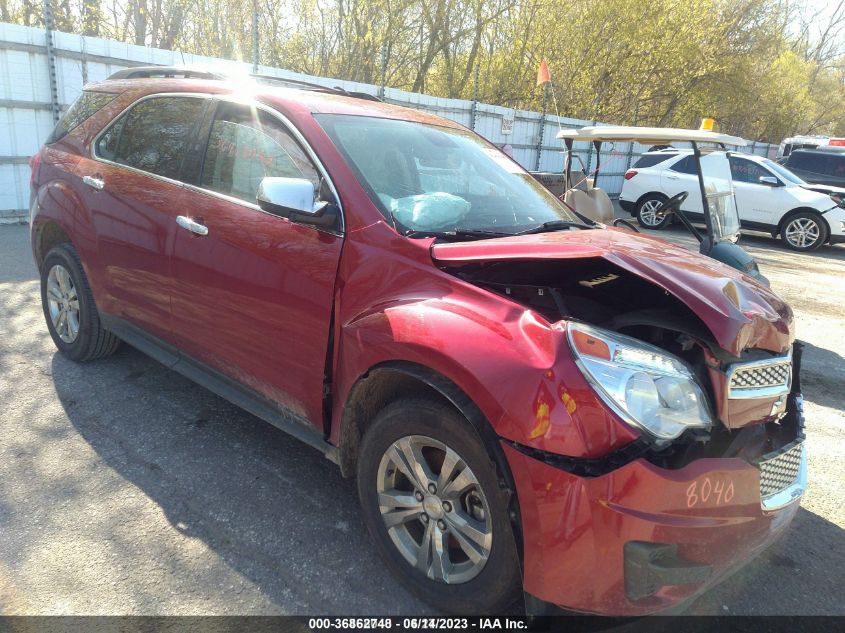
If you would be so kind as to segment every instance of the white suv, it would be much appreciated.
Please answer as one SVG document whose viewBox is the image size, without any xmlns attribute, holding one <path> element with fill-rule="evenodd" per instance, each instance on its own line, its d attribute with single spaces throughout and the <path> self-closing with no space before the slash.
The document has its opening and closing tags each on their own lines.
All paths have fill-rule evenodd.
<svg viewBox="0 0 845 633">
<path fill-rule="evenodd" d="M 774 237 L 779 236 L 787 247 L 801 251 L 814 250 L 823 244 L 845 242 L 845 190 L 807 184 L 789 170 L 767 158 L 731 152 L 730 162 L 737 206 L 742 227 L 770 233 Z M 683 191 L 696 192 L 699 186 L 692 150 L 663 149 L 659 151 L 645 153 L 625 174 L 619 202 L 622 209 L 634 215 L 642 226 L 655 229 L 664 228 L 672 217 L 659 214 L 658 210 L 663 201 Z M 700 195 L 689 195 L 682 209 L 690 220 L 703 221 Z"/>
</svg>

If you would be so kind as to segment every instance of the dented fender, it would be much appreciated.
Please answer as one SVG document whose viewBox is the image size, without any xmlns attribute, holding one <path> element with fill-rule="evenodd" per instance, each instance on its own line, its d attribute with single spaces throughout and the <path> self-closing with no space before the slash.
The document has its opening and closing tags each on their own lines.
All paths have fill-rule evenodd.
<svg viewBox="0 0 845 633">
<path fill-rule="evenodd" d="M 557 454 L 578 457 L 599 457 L 637 438 L 639 434 L 614 416 L 599 400 L 574 363 L 566 340 L 564 323 L 549 324 L 531 311 L 515 309 L 511 319 L 497 320 L 462 301 L 439 297 L 433 297 L 408 303 L 396 303 L 380 307 L 343 326 L 341 337 L 340 374 L 360 376 L 370 368 L 386 362 L 405 361 L 425 366 L 451 380 L 480 408 L 498 436 L 513 442 Z"/>
</svg>

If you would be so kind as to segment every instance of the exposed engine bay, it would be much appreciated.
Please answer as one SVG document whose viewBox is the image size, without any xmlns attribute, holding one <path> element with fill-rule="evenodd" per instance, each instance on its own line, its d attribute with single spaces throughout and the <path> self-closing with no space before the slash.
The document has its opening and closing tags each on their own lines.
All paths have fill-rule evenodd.
<svg viewBox="0 0 845 633">
<path fill-rule="evenodd" d="M 732 366 L 779 359 L 776 353 L 760 349 L 745 350 L 739 359 L 720 348 L 708 328 L 689 307 L 672 294 L 603 258 L 589 257 L 574 259 L 522 261 L 492 261 L 466 264 L 450 271 L 466 281 L 501 295 L 541 315 L 551 323 L 564 319 L 572 319 L 624 334 L 659 347 L 683 360 L 693 372 L 709 398 L 710 409 L 718 420 L 709 430 L 691 429 L 669 443 L 653 442 L 644 437 L 619 451 L 598 460 L 573 460 L 559 456 L 543 456 L 565 469 L 585 475 L 598 475 L 642 456 L 663 468 L 680 468 L 694 460 L 705 457 L 740 457 L 752 463 L 803 438 L 803 420 L 800 401 L 800 344 L 796 344 L 792 356 L 793 377 L 789 396 L 764 401 L 750 412 L 747 400 L 731 400 L 727 393 L 727 380 Z M 738 404 L 744 407 L 742 424 L 736 422 L 739 417 L 732 409 Z"/>
</svg>

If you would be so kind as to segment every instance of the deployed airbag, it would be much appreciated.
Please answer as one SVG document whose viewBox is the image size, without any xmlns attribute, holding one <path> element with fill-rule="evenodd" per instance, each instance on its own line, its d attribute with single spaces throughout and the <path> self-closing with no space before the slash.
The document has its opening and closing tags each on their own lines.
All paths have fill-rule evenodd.
<svg viewBox="0 0 845 633">
<path fill-rule="evenodd" d="M 380 196 L 396 219 L 404 226 L 412 230 L 427 230 L 431 231 L 452 228 L 468 214 L 472 204 L 463 198 L 444 192 L 435 192 L 394 199 L 384 200 L 384 196 Z"/>
</svg>

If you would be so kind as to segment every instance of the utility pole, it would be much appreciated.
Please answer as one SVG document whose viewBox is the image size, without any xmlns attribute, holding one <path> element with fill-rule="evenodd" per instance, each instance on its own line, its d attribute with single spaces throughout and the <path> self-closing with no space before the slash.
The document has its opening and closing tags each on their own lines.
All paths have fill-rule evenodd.
<svg viewBox="0 0 845 633">
<path fill-rule="evenodd" d="M 387 70 L 387 45 L 383 43 L 381 50 L 381 75 L 379 93 L 378 97 L 384 101 L 385 95 L 386 74 Z"/>
<path fill-rule="evenodd" d="M 253 52 L 253 74 L 258 74 L 259 70 L 259 42 L 258 19 L 258 5 L 257 0 L 253 0 L 252 28 Z"/>
<path fill-rule="evenodd" d="M 43 15 L 45 27 L 45 38 L 50 86 L 50 93 L 51 109 L 54 121 L 58 123 L 60 116 L 60 109 L 58 99 L 56 61 L 53 39 L 54 23 L 52 11 L 48 0 L 43 0 Z"/>
<path fill-rule="evenodd" d="M 543 98 L 542 115 L 541 115 L 538 141 L 536 151 L 536 160 L 535 171 L 540 171 L 541 158 L 546 120 L 548 97 L 548 89 L 549 83 L 547 80 L 543 85 Z"/>
<path fill-rule="evenodd" d="M 471 109 L 471 129 L 475 131 L 477 116 L 478 102 L 479 64 L 476 64 L 474 70 L 473 97 Z"/>
</svg>

